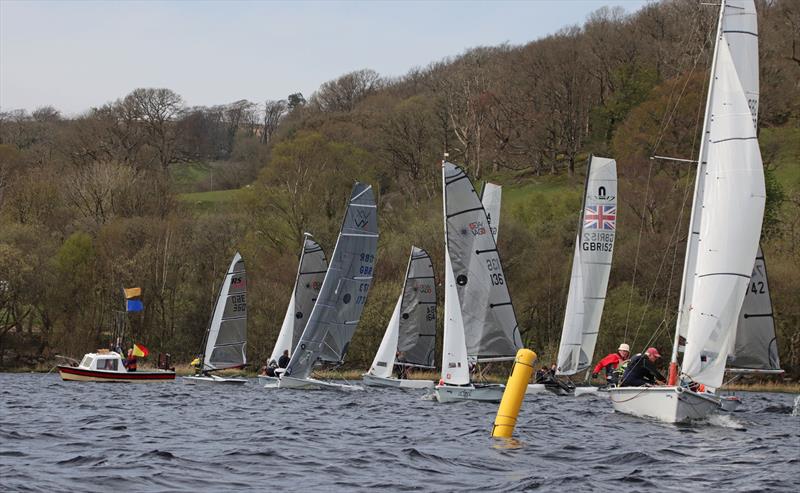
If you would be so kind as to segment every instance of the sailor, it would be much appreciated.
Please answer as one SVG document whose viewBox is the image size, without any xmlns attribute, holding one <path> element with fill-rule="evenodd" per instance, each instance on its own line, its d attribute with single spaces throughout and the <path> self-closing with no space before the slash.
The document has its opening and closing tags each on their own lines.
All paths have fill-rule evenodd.
<svg viewBox="0 0 800 493">
<path fill-rule="evenodd" d="M 535 378 L 535 383 L 539 384 L 551 382 L 552 379 L 549 368 L 546 365 L 541 367 L 541 369 L 536 371 Z"/>
<path fill-rule="evenodd" d="M 624 386 L 647 386 L 665 383 L 665 378 L 656 368 L 655 363 L 661 356 L 656 348 L 650 347 L 642 354 L 637 354 L 630 359 L 625 370 L 621 385 Z"/>
<path fill-rule="evenodd" d="M 137 357 L 133 353 L 133 347 L 127 351 L 127 358 L 125 362 L 126 367 L 128 372 L 133 372 L 137 371 Z"/>
<path fill-rule="evenodd" d="M 628 344 L 622 343 L 618 348 L 617 352 L 609 354 L 600 360 L 593 370 L 592 377 L 596 379 L 601 369 L 605 369 L 606 385 L 613 385 L 617 383 L 618 377 L 616 370 L 622 362 L 626 361 L 629 357 L 630 348 Z"/>
<path fill-rule="evenodd" d="M 397 378 L 400 379 L 405 379 L 408 377 L 407 368 L 405 364 L 406 361 L 404 352 L 398 351 L 397 350 L 395 359 L 396 361 L 395 366 L 396 364 Z"/>
<path fill-rule="evenodd" d="M 281 368 L 287 368 L 290 361 L 289 350 L 284 350 L 282 356 L 279 358 L 278 363 L 278 367 Z"/>
</svg>

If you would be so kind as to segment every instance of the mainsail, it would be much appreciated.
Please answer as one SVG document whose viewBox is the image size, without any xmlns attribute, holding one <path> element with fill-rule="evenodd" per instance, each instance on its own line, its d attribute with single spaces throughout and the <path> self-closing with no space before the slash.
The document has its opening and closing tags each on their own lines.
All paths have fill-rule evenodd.
<svg viewBox="0 0 800 493">
<path fill-rule="evenodd" d="M 699 218 L 699 228 L 693 224 L 692 235 L 697 237 L 692 286 L 689 292 L 685 351 L 682 372 L 687 378 L 714 388 L 721 386 L 727 357 L 733 347 L 736 323 L 751 274 L 760 236 L 765 202 L 765 186 L 762 162 L 748 97 L 741 83 L 728 45 L 724 22 L 716 46 L 716 58 L 708 110 L 708 133 L 704 135 L 707 160 L 704 172 L 698 175 L 698 182 L 702 181 L 703 195 L 695 198 L 693 214 Z"/>
<path fill-rule="evenodd" d="M 600 324 L 611 266 L 616 228 L 617 206 L 617 183 L 616 162 L 612 159 L 591 156 L 588 168 L 583 203 L 575 246 L 568 297 L 558 356 L 557 375 L 572 375 L 588 368 L 591 364 Z"/>
<path fill-rule="evenodd" d="M 306 326 L 311 312 L 320 290 L 327 268 L 327 262 L 324 252 L 320 246 L 306 232 L 295 282 L 285 317 L 275 346 L 269 360 L 277 362 L 286 349 L 292 354 Z"/>
<path fill-rule="evenodd" d="M 371 186 L 357 182 L 353 188 L 335 248 L 317 300 L 312 310 L 307 324 L 288 366 L 285 374 L 299 379 L 308 378 L 318 361 L 340 363 L 348 350 L 349 344 L 360 318 L 372 281 L 378 238 L 377 209 Z"/>
<path fill-rule="evenodd" d="M 429 256 L 425 250 L 412 246 L 402 293 L 398 300 L 377 353 L 368 373 L 385 379 L 391 376 L 397 352 L 401 353 L 402 362 L 407 365 L 432 368 L 434 364 L 434 351 L 436 332 L 436 302 L 435 281 L 433 267 Z"/>
<path fill-rule="evenodd" d="M 246 363 L 246 327 L 247 315 L 246 292 L 246 278 L 245 265 L 238 251 L 232 261 L 221 286 L 209 327 L 206 336 L 203 363 L 203 371 L 243 367 Z"/>
<path fill-rule="evenodd" d="M 481 191 L 480 198 L 486 213 L 488 221 L 495 243 L 497 243 L 500 219 L 500 215 L 502 192 L 502 186 L 487 182 L 484 183 Z"/>
<path fill-rule="evenodd" d="M 727 365 L 729 370 L 772 371 L 780 371 L 780 365 L 770 293 L 768 284 L 765 260 L 760 246 L 739 317 L 735 339 L 735 346 Z"/>
<path fill-rule="evenodd" d="M 453 275 L 457 290 L 467 353 L 470 358 L 484 359 L 511 358 L 522 345 L 521 338 L 496 245 L 490 230 L 487 216 L 482 204 L 469 179 L 461 168 L 449 162 L 443 162 L 444 208 L 447 264 L 453 272 L 446 271 L 446 275 Z"/>
</svg>

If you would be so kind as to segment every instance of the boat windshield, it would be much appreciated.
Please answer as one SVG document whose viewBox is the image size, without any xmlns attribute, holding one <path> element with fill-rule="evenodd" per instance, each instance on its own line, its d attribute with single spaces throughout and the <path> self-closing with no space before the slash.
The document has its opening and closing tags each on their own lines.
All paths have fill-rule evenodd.
<svg viewBox="0 0 800 493">
<path fill-rule="evenodd" d="M 102 358 L 97 361 L 97 370 L 106 370 L 117 371 L 118 367 L 118 361 L 115 359 L 106 358 Z"/>
<path fill-rule="evenodd" d="M 87 355 L 87 356 L 84 357 L 80 365 L 80 366 L 88 368 L 90 368 L 93 360 L 92 357 Z"/>
</svg>

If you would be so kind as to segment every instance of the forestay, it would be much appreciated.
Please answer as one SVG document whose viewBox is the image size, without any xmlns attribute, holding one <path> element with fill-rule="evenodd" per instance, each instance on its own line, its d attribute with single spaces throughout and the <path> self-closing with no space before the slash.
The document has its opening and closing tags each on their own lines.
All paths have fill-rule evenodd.
<svg viewBox="0 0 800 493">
<path fill-rule="evenodd" d="M 617 183 L 616 162 L 612 159 L 592 156 L 589 162 L 583 204 L 573 258 L 571 277 L 558 357 L 557 375 L 572 375 L 588 368 L 591 364 L 600 325 L 610 272 L 615 238 L 617 211 Z"/>
<path fill-rule="evenodd" d="M 271 355 L 270 360 L 277 362 L 286 349 L 292 354 L 304 330 L 320 290 L 327 268 L 327 260 L 321 247 L 306 232 L 301 253 L 296 278 L 287 310 L 276 344 Z"/>
<path fill-rule="evenodd" d="M 308 378 L 318 361 L 338 363 L 342 361 L 348 349 L 350 341 L 359 321 L 372 281 L 378 238 L 377 211 L 372 186 L 356 182 L 353 188 L 334 251 L 317 300 L 311 312 L 308 322 L 285 373 L 299 379 Z"/>
<path fill-rule="evenodd" d="M 494 358 L 513 357 L 522 345 L 516 319 L 496 245 L 490 230 L 487 216 L 482 204 L 469 179 L 462 169 L 446 161 L 443 165 L 445 226 L 447 251 L 453 274 L 463 321 L 465 342 L 468 356 L 472 358 Z"/>
<path fill-rule="evenodd" d="M 718 40 L 715 79 L 709 105 L 709 130 L 706 144 L 708 160 L 704 177 L 704 192 L 700 203 L 694 203 L 694 209 L 699 211 L 700 222 L 694 283 L 689 304 L 687 339 L 682 372 L 685 377 L 713 388 L 721 386 L 727 357 L 732 349 L 736 331 L 735 327 L 752 270 L 761 230 L 765 199 L 763 167 L 751 111 L 724 34 Z"/>
<path fill-rule="evenodd" d="M 436 332 L 436 302 L 435 281 L 433 267 L 429 256 L 425 250 L 412 246 L 402 292 L 396 304 L 378 351 L 369 371 L 371 375 L 387 378 L 391 376 L 397 352 L 400 352 L 401 363 L 415 366 L 432 368 L 434 364 L 434 351 Z"/>
<path fill-rule="evenodd" d="M 738 320 L 736 333 L 735 346 L 727 365 L 729 369 L 759 370 L 780 371 L 780 364 L 776 338 L 774 321 L 765 261 L 760 246 Z"/>
<path fill-rule="evenodd" d="M 222 283 L 206 337 L 203 364 L 204 371 L 243 367 L 246 363 L 246 327 L 247 315 L 246 292 L 246 279 L 245 264 L 238 251 L 233 259 Z"/>
</svg>

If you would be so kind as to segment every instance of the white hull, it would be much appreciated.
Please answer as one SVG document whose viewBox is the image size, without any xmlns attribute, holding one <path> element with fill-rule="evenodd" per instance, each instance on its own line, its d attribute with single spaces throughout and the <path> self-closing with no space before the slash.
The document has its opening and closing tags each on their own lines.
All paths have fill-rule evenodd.
<svg viewBox="0 0 800 493">
<path fill-rule="evenodd" d="M 277 383 L 279 379 L 276 377 L 272 377 L 264 375 L 258 375 L 258 381 L 259 385 L 272 384 L 278 385 L 277 384 Z"/>
<path fill-rule="evenodd" d="M 704 418 L 718 410 L 720 406 L 718 399 L 711 396 L 696 393 L 677 387 L 619 387 L 607 390 L 615 411 L 639 417 L 653 418 L 668 423 L 677 423 Z"/>
<path fill-rule="evenodd" d="M 434 382 L 429 380 L 400 379 L 380 377 L 368 374 L 362 374 L 362 380 L 365 385 L 372 386 L 392 387 L 396 388 L 417 389 L 429 389 L 434 387 Z"/>
<path fill-rule="evenodd" d="M 437 400 L 441 403 L 445 403 L 468 400 L 500 403 L 505 389 L 504 385 L 498 384 L 482 385 L 477 387 L 471 384 L 467 386 L 444 385 L 436 386 L 435 391 Z"/>
<path fill-rule="evenodd" d="M 724 411 L 729 412 L 733 412 L 737 410 L 741 405 L 742 401 L 739 397 L 735 396 L 719 396 L 720 408 Z"/>
<path fill-rule="evenodd" d="M 598 394 L 599 388 L 592 386 L 579 386 L 574 388 L 574 395 L 577 396 L 592 394 Z"/>
<path fill-rule="evenodd" d="M 183 383 L 188 384 L 213 385 L 217 384 L 234 385 L 243 385 L 247 383 L 247 379 L 241 378 L 229 378 L 212 375 L 207 376 L 196 376 L 182 377 Z"/>
<path fill-rule="evenodd" d="M 548 392 L 544 384 L 528 384 L 526 391 L 526 395 L 543 394 Z"/>
<path fill-rule="evenodd" d="M 263 388 L 295 389 L 302 390 L 334 390 L 345 391 L 364 390 L 363 386 L 343 384 L 310 378 L 302 379 L 284 376 L 278 380 L 277 384 L 267 383 Z"/>
</svg>

